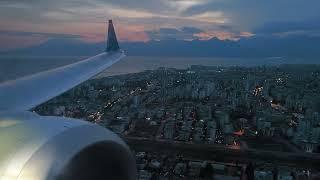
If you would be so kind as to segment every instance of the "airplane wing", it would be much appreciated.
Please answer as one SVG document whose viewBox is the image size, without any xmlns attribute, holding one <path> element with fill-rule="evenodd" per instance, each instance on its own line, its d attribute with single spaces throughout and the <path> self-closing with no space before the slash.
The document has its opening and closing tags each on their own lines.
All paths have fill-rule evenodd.
<svg viewBox="0 0 320 180">
<path fill-rule="evenodd" d="M 26 111 L 64 92 L 85 81 L 104 70 L 124 57 L 124 52 L 120 50 L 111 19 L 109 25 L 107 44 L 105 52 L 95 56 L 73 64 L 25 77 L 17 80 L 4 83 L 0 85 L 0 140 L 1 144 L 0 153 L 0 179 L 41 180 L 67 180 L 71 179 L 84 180 L 92 179 L 129 180 L 135 179 L 136 173 L 135 159 L 130 150 L 123 140 L 110 130 L 95 124 L 70 118 L 49 116 L 40 116 L 35 113 Z"/>
<path fill-rule="evenodd" d="M 109 20 L 108 37 L 106 51 L 102 53 L 79 62 L 51 70 L 42 72 L 16 80 L 6 82 L 0 85 L 0 111 L 23 111 L 28 110 L 72 88 L 96 75 L 120 60 L 125 56 L 123 51 L 119 49 L 119 47 L 113 25 L 111 20 Z"/>
</svg>

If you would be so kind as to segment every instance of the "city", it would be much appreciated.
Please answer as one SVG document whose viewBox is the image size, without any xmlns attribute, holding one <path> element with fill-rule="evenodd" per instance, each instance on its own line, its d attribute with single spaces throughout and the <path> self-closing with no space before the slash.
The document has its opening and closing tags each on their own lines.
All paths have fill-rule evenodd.
<svg viewBox="0 0 320 180">
<path fill-rule="evenodd" d="M 281 179 L 309 178 L 319 173 L 319 167 L 320 137 L 320 65 L 292 65 L 245 67 L 221 67 L 193 65 L 187 69 L 163 68 L 144 71 L 139 73 L 106 77 L 91 80 L 35 108 L 34 111 L 42 115 L 51 115 L 78 118 L 98 124 L 111 130 L 121 136 L 135 153 L 138 172 L 138 179 L 191 179 L 204 178 L 213 176 L 217 179 L 236 179 L 254 174 L 255 179 L 271 179 L 276 176 Z M 213 149 L 218 154 L 213 155 L 209 149 Z M 268 156 L 274 160 L 268 162 Z M 295 153 L 300 155 L 294 159 Z"/>
</svg>

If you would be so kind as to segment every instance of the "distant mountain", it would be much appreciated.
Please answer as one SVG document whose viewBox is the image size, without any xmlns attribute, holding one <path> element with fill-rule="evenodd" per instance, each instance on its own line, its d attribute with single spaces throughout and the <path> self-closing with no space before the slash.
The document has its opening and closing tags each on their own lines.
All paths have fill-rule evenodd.
<svg viewBox="0 0 320 180">
<path fill-rule="evenodd" d="M 271 36 L 256 36 L 249 38 L 244 38 L 238 41 L 225 40 L 225 41 L 214 38 L 207 41 L 195 40 L 191 41 L 175 40 L 150 41 L 148 42 L 123 42 L 119 45 L 126 51 L 129 56 L 155 56 L 178 57 L 283 57 L 320 58 L 320 37 L 296 36 L 279 37 Z M 42 56 L 87 56 L 94 55 L 104 50 L 105 46 L 105 42 L 95 43 L 88 43 L 80 40 L 70 39 L 52 39 L 39 45 L 22 49 L 6 52 L 5 55 L 19 55 Z"/>
</svg>

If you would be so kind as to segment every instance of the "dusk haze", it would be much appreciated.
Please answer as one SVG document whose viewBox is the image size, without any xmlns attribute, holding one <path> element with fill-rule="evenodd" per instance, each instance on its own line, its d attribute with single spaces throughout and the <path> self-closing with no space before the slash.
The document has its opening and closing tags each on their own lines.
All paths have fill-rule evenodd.
<svg viewBox="0 0 320 180">
<path fill-rule="evenodd" d="M 299 180 L 320 180 L 320 0 L 0 0 L 0 180 Z"/>
</svg>

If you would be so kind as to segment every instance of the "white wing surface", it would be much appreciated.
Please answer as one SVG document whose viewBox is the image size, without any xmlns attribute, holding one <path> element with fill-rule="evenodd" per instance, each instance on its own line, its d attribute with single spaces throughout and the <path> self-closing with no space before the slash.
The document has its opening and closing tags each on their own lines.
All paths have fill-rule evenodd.
<svg viewBox="0 0 320 180">
<path fill-rule="evenodd" d="M 28 110 L 70 89 L 87 80 L 103 71 L 121 59 L 125 56 L 123 51 L 119 49 L 118 43 L 116 37 L 111 19 L 109 22 L 109 27 L 106 52 L 102 53 L 79 62 L 48 71 L 42 72 L 16 80 L 6 82 L 0 85 L 0 112 L 9 111 L 21 111 Z"/>
</svg>

